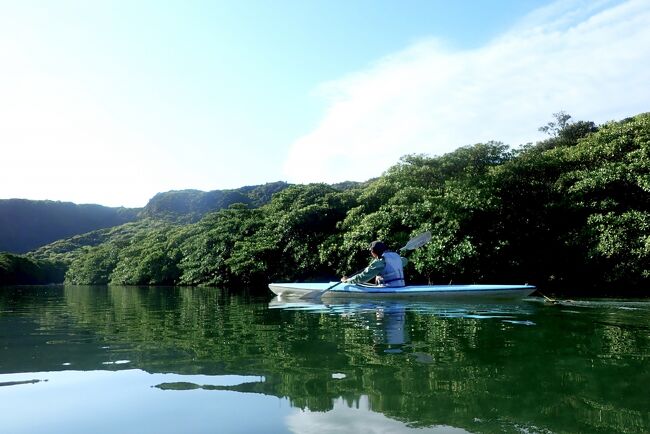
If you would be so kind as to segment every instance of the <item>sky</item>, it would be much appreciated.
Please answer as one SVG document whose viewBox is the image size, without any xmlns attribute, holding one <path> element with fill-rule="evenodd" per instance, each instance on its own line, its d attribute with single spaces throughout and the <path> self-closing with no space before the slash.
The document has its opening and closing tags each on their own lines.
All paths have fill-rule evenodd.
<svg viewBox="0 0 650 434">
<path fill-rule="evenodd" d="M 361 181 L 377 177 L 407 154 L 442 155 L 464 146 L 496 139 L 513 147 L 544 138 L 538 128 L 553 120 L 553 114 L 564 110 L 575 119 L 603 123 L 650 111 L 650 0 L 472 0 L 382 0 L 100 1 L 0 0 L 0 199 L 19 198 L 142 208 L 158 192 L 187 189 L 218 190 L 283 180 L 291 183 Z"/>
</svg>

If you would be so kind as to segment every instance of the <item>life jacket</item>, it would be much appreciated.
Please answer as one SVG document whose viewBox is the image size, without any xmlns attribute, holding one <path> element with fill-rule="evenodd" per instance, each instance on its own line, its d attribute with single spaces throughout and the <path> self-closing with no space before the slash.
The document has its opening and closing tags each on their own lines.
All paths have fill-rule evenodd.
<svg viewBox="0 0 650 434">
<path fill-rule="evenodd" d="M 385 263 L 385 269 L 380 275 L 382 279 L 381 282 L 384 286 L 393 287 L 401 287 L 405 286 L 405 283 L 402 259 L 396 252 L 384 252 L 382 256 Z"/>
</svg>

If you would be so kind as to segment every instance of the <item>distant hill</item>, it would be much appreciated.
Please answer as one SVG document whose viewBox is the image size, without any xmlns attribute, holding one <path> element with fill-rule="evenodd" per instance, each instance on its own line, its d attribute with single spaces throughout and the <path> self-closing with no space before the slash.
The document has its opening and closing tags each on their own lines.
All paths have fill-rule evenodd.
<svg viewBox="0 0 650 434">
<path fill-rule="evenodd" d="M 199 221 L 205 214 L 226 208 L 235 203 L 243 203 L 253 207 L 259 207 L 269 202 L 273 194 L 288 188 L 290 184 L 280 181 L 261 185 L 247 186 L 235 189 L 225 190 L 202 191 L 190 189 L 157 193 L 144 208 L 112 208 L 99 205 L 82 205 L 66 202 L 17 199 L 0 200 L 0 252 L 20 254 L 35 250 L 59 240 L 67 241 L 57 247 L 66 251 L 70 249 L 69 241 L 74 244 L 78 242 L 82 245 L 93 245 L 102 241 L 102 230 L 141 220 L 162 220 L 178 224 L 184 224 Z M 359 187 L 363 183 L 351 182 L 345 182 L 333 185 L 335 189 L 342 190 Z"/>
<path fill-rule="evenodd" d="M 22 199 L 0 200 L 0 251 L 15 253 L 24 253 L 36 248 L 60 239 L 95 230 L 119 225 L 136 220 L 141 209 L 119 208 L 113 208 L 97 205 L 80 205 L 68 202 L 48 201 L 38 201 Z"/>
<path fill-rule="evenodd" d="M 273 194 L 283 190 L 290 185 L 285 182 L 275 182 L 253 186 L 245 186 L 237 189 L 225 190 L 216 190 L 207 192 L 196 190 L 184 190 L 170 191 L 156 194 L 148 203 L 142 211 L 141 217 L 145 217 L 185 223 L 195 222 L 199 220 L 207 213 L 226 208 L 235 203 L 241 203 L 257 207 L 269 202 Z"/>
</svg>

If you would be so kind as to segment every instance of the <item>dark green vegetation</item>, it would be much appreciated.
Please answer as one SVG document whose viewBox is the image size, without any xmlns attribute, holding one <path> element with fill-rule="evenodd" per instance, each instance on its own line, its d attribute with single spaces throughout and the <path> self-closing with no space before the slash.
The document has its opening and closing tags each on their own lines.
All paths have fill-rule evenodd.
<svg viewBox="0 0 650 434">
<path fill-rule="evenodd" d="M 166 222 L 179 224 L 195 222 L 208 213 L 226 208 L 235 203 L 243 203 L 253 207 L 262 205 L 270 201 L 272 195 L 288 186 L 284 181 L 255 186 L 247 186 L 232 190 L 218 190 L 207 192 L 193 190 L 171 191 L 157 194 L 143 209 L 111 208 L 95 205 L 86 205 L 49 201 L 35 201 L 20 199 L 0 200 L 0 276 L 0 285 L 19 284 L 61 283 L 68 265 L 91 248 L 109 240 L 125 246 L 137 232 L 150 230 L 165 226 Z M 11 254 L 26 252 L 32 250 L 26 257 Z"/>
<path fill-rule="evenodd" d="M 49 260 L 36 260 L 23 256 L 0 252 L 0 282 L 5 285 L 22 284 L 47 284 L 53 282 L 59 282 L 63 281 L 67 266 L 64 262 L 53 261 Z"/>
<path fill-rule="evenodd" d="M 641 294 L 650 284 L 650 113 L 596 127 L 592 122 L 569 122 L 569 117 L 561 113 L 543 129 L 551 135 L 547 140 L 515 150 L 495 141 L 461 148 L 444 156 L 407 155 L 380 177 L 365 184 L 337 188 L 323 184 L 295 185 L 278 191 L 266 205 L 237 204 L 205 216 L 196 223 L 184 224 L 151 218 L 82 239 L 75 238 L 41 248 L 30 257 L 68 262 L 67 284 L 188 285 L 213 285 L 232 289 L 246 287 L 264 290 L 267 282 L 332 278 L 362 268 L 368 261 L 367 247 L 369 240 L 381 238 L 396 249 L 414 235 L 430 229 L 433 241 L 411 254 L 407 275 L 411 282 L 454 283 L 531 283 L 550 291 L 606 295 Z"/>
</svg>

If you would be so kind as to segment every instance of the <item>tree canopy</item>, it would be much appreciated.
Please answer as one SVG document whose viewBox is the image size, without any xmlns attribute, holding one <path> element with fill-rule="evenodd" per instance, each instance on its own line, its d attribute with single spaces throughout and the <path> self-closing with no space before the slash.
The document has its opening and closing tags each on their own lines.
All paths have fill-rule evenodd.
<svg viewBox="0 0 650 434">
<path fill-rule="evenodd" d="M 195 223 L 169 222 L 148 218 L 105 233 L 100 241 L 71 247 L 65 255 L 41 249 L 37 258 L 61 260 L 69 265 L 64 281 L 74 284 L 179 285 L 211 285 L 234 289 L 243 287 L 265 289 L 269 281 L 324 280 L 349 273 L 368 264 L 367 244 L 376 238 L 397 249 L 411 237 L 428 230 L 434 235 L 430 243 L 411 253 L 407 276 L 410 281 L 421 283 L 475 282 L 530 283 L 549 290 L 568 293 L 615 294 L 646 289 L 650 280 L 650 113 L 598 126 L 589 121 L 570 122 L 570 116 L 560 112 L 548 126 L 549 139 L 514 150 L 500 142 L 478 143 L 441 156 L 407 155 L 378 178 L 362 184 L 350 183 L 338 188 L 324 184 L 278 185 L 268 202 L 258 206 L 247 200 L 208 214 Z"/>
</svg>

